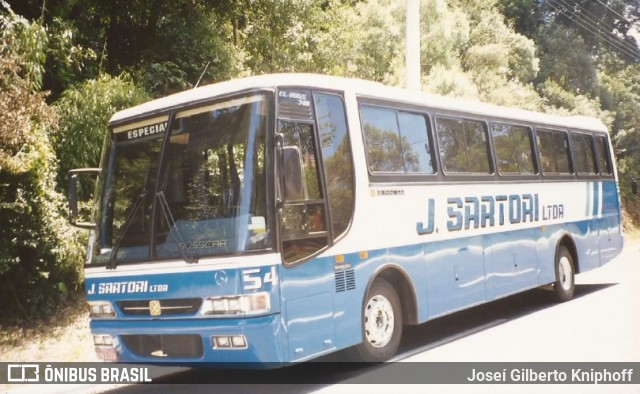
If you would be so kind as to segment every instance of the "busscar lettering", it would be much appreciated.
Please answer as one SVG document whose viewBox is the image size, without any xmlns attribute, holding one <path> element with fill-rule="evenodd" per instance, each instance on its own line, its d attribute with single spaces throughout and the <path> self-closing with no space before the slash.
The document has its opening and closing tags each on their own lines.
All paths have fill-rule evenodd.
<svg viewBox="0 0 640 394">
<path fill-rule="evenodd" d="M 185 249 L 191 249 L 214 248 L 223 248 L 227 246 L 227 241 L 223 239 L 218 240 L 213 240 L 195 241 L 191 241 L 184 243 L 179 244 L 180 248 Z"/>
<path fill-rule="evenodd" d="M 561 219 L 565 217 L 565 204 L 541 204 L 539 194 L 529 194 L 489 195 L 479 196 L 451 197 L 446 199 L 447 231 L 451 232 L 492 227 Z M 426 222 L 416 222 L 416 231 L 420 236 L 439 232 L 435 225 L 435 214 L 437 210 L 435 198 L 427 198 Z"/>
</svg>

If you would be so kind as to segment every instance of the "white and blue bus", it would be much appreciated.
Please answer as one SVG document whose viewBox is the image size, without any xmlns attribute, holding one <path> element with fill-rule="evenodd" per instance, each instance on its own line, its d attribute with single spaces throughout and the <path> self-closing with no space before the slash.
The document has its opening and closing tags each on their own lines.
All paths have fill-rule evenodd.
<svg viewBox="0 0 640 394">
<path fill-rule="evenodd" d="M 278 74 L 228 81 L 169 96 L 116 113 L 111 119 L 99 168 L 72 170 L 71 211 L 76 212 L 75 179 L 80 172 L 98 172 L 93 219 L 80 225 L 91 229 L 85 272 L 93 338 L 98 356 L 103 360 L 154 363 L 233 362 L 290 364 L 347 348 L 364 361 L 388 360 L 397 351 L 404 325 L 416 325 L 444 315 L 536 287 L 549 286 L 561 302 L 574 296 L 574 275 L 604 265 L 620 252 L 623 244 L 618 186 L 609 133 L 600 121 L 584 117 L 560 117 L 402 90 L 372 82 L 306 74 Z"/>
</svg>

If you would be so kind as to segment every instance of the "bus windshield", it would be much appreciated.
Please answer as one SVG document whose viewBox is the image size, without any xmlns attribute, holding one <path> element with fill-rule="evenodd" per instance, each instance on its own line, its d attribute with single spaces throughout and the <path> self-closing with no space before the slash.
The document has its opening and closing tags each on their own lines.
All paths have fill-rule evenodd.
<svg viewBox="0 0 640 394">
<path fill-rule="evenodd" d="M 182 258 L 189 262 L 208 256 L 230 255 L 272 248 L 271 215 L 268 209 L 266 132 L 268 128 L 271 96 L 265 93 L 257 93 L 247 96 L 242 96 L 179 112 L 175 115 L 168 138 L 164 145 L 168 117 L 117 127 L 112 133 L 102 165 L 104 177 L 90 264 L 113 264 Z"/>
</svg>

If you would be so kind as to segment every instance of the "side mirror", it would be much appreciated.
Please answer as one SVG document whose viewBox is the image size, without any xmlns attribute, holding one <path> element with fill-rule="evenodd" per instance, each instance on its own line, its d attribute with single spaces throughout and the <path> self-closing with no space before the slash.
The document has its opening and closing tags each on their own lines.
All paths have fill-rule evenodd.
<svg viewBox="0 0 640 394">
<path fill-rule="evenodd" d="M 74 169 L 69 171 L 68 189 L 69 193 L 68 199 L 69 203 L 69 221 L 71 225 L 81 228 L 88 229 L 92 229 L 96 227 L 95 223 L 85 222 L 79 222 L 78 219 L 79 215 L 78 200 L 78 174 L 87 174 L 97 176 L 100 174 L 101 170 L 98 168 L 82 168 L 80 169 Z"/>
<path fill-rule="evenodd" d="M 284 186 L 284 201 L 301 200 L 306 199 L 307 195 L 305 188 L 304 176 L 302 162 L 302 156 L 300 150 L 297 146 L 285 146 L 283 149 L 283 164 Z"/>
<path fill-rule="evenodd" d="M 302 160 L 302 155 L 298 146 L 284 146 L 284 135 L 280 133 L 276 133 L 276 150 L 277 154 L 279 195 L 277 203 L 280 208 L 285 201 L 290 201 L 306 199 L 307 194 L 306 191 Z"/>
<path fill-rule="evenodd" d="M 632 178 L 632 194 L 634 195 L 638 195 L 638 185 L 636 177 Z"/>
</svg>

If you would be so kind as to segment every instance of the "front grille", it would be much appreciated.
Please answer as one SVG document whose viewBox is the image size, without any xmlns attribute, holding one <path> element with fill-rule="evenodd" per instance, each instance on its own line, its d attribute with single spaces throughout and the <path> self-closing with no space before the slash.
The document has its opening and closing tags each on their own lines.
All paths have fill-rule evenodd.
<svg viewBox="0 0 640 394">
<path fill-rule="evenodd" d="M 138 356 L 145 357 L 155 357 L 160 359 L 177 358 L 191 358 L 196 359 L 202 357 L 204 351 L 202 339 L 199 335 L 122 335 L 121 337 L 125 347 L 130 351 Z"/>
<path fill-rule="evenodd" d="M 162 316 L 186 314 L 194 314 L 200 309 L 202 302 L 202 298 L 185 298 L 183 299 L 151 300 L 132 300 L 118 301 L 117 304 L 124 315 L 143 316 Z"/>
</svg>

